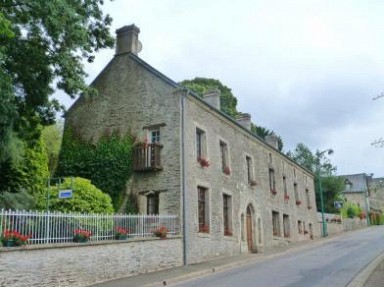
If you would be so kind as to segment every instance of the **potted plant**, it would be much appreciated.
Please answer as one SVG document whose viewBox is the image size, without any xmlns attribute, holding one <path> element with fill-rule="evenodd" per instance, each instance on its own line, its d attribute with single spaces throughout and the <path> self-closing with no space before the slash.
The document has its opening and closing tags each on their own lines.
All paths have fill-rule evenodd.
<svg viewBox="0 0 384 287">
<path fill-rule="evenodd" d="M 199 232 L 204 233 L 209 233 L 209 225 L 207 224 L 200 224 L 199 227 Z"/>
<path fill-rule="evenodd" d="M 256 186 L 257 186 L 257 182 L 254 180 L 249 180 L 249 185 L 253 187 Z"/>
<path fill-rule="evenodd" d="M 300 205 L 301 203 L 301 201 L 300 200 L 296 200 L 296 205 Z"/>
<path fill-rule="evenodd" d="M 204 158 L 200 157 L 196 160 L 200 163 L 201 167 L 209 167 L 210 164 L 208 160 Z"/>
<path fill-rule="evenodd" d="M 75 231 L 74 229 L 74 233 L 73 242 L 75 242 L 84 243 L 89 241 L 91 234 L 91 232 L 86 230 L 80 229 L 76 229 Z"/>
<path fill-rule="evenodd" d="M 224 231 L 224 235 L 227 236 L 233 236 L 233 233 L 231 229 L 229 228 L 225 228 Z"/>
<path fill-rule="evenodd" d="M 229 167 L 227 165 L 225 168 L 224 166 L 223 172 L 224 174 L 229 175 L 231 174 L 231 171 Z"/>
<path fill-rule="evenodd" d="M 128 236 L 128 230 L 126 229 L 124 229 L 120 227 L 116 227 L 115 230 L 115 239 L 118 240 L 126 240 Z"/>
<path fill-rule="evenodd" d="M 271 193 L 274 195 L 278 194 L 276 193 L 278 192 L 274 189 L 270 191 L 272 192 Z"/>
<path fill-rule="evenodd" d="M 165 239 L 167 238 L 167 234 L 168 230 L 165 226 L 160 226 L 160 227 L 154 230 L 153 232 L 155 236 L 160 238 L 161 239 Z"/>
<path fill-rule="evenodd" d="M 290 198 L 288 194 L 285 194 L 284 196 L 284 200 L 287 201 L 290 199 Z"/>
<path fill-rule="evenodd" d="M 19 231 L 9 230 L 5 230 L 1 238 L 2 244 L 5 247 L 21 246 L 26 244 L 28 239 L 29 239 L 29 236 L 23 235 L 18 232 Z"/>
</svg>

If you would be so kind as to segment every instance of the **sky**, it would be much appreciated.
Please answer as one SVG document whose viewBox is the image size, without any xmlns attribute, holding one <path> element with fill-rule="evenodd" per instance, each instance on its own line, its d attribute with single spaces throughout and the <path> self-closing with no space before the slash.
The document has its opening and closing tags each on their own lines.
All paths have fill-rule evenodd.
<svg viewBox="0 0 384 287">
<path fill-rule="evenodd" d="M 337 174 L 373 173 L 375 177 L 384 177 L 384 148 L 375 147 L 370 144 L 384 136 L 384 97 L 372 100 L 384 91 L 384 1 L 380 0 L 301 0 L 264 0 L 212 1 L 150 0 L 143 1 L 115 0 L 106 2 L 102 10 L 113 18 L 112 35 L 119 28 L 133 23 L 140 28 L 139 38 L 143 46 L 139 57 L 176 82 L 197 77 L 202 77 L 218 79 L 229 88 L 238 100 L 238 111 L 250 113 L 254 123 L 272 130 L 283 139 L 284 152 L 294 149 L 298 143 L 305 143 L 313 152 L 332 148 L 335 152 L 329 157 L 333 165 L 337 166 Z M 88 84 L 97 76 L 114 55 L 114 49 L 99 51 L 93 64 L 84 63 Z M 68 107 L 71 103 L 67 96 L 64 100 Z"/>
</svg>

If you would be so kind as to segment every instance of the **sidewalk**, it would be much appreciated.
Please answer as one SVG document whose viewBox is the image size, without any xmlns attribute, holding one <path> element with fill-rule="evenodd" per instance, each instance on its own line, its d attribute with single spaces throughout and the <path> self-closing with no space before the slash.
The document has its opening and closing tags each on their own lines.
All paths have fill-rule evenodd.
<svg viewBox="0 0 384 287">
<path fill-rule="evenodd" d="M 292 243 L 286 246 L 276 247 L 263 253 L 245 254 L 227 258 L 223 258 L 191 265 L 178 267 L 150 273 L 123 278 L 91 285 L 93 287 L 158 287 L 165 286 L 201 276 L 208 275 L 214 272 L 219 272 L 251 263 L 257 261 L 265 260 L 280 256 L 288 252 L 294 252 L 323 244 L 325 240 L 334 240 L 343 235 L 337 235 L 333 237 L 321 238 L 313 241 L 299 242 Z M 346 286 L 351 287 L 384 287 L 384 252 L 364 268 L 361 273 Z"/>
</svg>

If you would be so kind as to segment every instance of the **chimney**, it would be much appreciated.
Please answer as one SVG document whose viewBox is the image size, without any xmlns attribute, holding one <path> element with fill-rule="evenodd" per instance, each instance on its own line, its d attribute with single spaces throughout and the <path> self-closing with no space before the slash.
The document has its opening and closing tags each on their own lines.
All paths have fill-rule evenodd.
<svg viewBox="0 0 384 287">
<path fill-rule="evenodd" d="M 266 143 L 278 150 L 278 138 L 274 132 L 272 132 L 272 133 L 266 136 L 265 139 Z"/>
<path fill-rule="evenodd" d="M 140 33 L 140 29 L 136 26 L 133 24 L 129 26 L 125 26 L 121 28 L 116 30 L 116 37 L 117 35 L 116 44 L 116 55 L 120 55 L 121 54 L 130 52 L 136 55 L 141 51 L 142 47 L 142 45 L 138 38 L 138 34 Z"/>
<path fill-rule="evenodd" d="M 220 90 L 216 88 L 217 89 L 211 89 L 206 92 L 203 96 L 204 100 L 210 105 L 219 110 L 220 110 L 220 98 L 221 94 Z"/>
<path fill-rule="evenodd" d="M 237 122 L 245 128 L 249 130 L 251 130 L 251 115 L 247 113 L 239 113 L 236 117 Z"/>
</svg>

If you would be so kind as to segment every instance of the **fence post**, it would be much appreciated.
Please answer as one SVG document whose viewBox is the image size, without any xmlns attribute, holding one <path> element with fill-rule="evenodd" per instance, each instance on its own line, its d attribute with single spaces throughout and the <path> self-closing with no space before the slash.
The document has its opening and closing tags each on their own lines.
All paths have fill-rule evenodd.
<svg viewBox="0 0 384 287">
<path fill-rule="evenodd" d="M 46 223 L 46 238 L 45 243 L 48 244 L 50 240 L 50 213 L 48 210 L 46 214 L 47 215 L 46 218 L 47 218 Z"/>
</svg>

